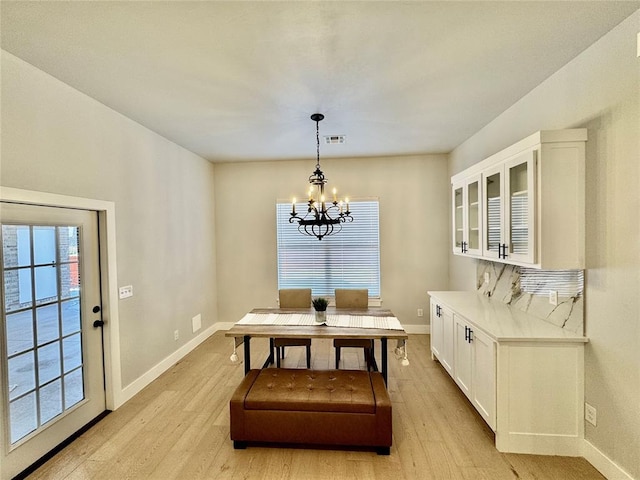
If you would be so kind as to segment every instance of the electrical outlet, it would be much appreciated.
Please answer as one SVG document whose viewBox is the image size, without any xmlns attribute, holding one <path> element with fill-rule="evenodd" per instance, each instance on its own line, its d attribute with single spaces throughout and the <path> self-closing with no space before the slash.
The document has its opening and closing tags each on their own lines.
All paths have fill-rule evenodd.
<svg viewBox="0 0 640 480">
<path fill-rule="evenodd" d="M 589 423 L 595 427 L 596 425 L 597 427 L 597 411 L 595 407 L 585 402 L 585 420 Z"/>
<path fill-rule="evenodd" d="M 119 288 L 119 299 L 122 299 L 127 298 L 133 296 L 133 289 L 132 285 L 128 285 Z"/>
<path fill-rule="evenodd" d="M 424 313 L 422 308 L 418 308 L 420 309 L 417 309 L 417 316 L 419 317 L 423 317 Z"/>
<path fill-rule="evenodd" d="M 558 296 L 557 291 L 549 291 L 549 303 L 552 305 L 558 305 Z"/>
<path fill-rule="evenodd" d="M 489 272 L 485 272 L 484 275 L 484 282 L 485 284 L 489 284 L 490 280 L 490 274 Z"/>
<path fill-rule="evenodd" d="M 176 342 L 179 338 L 179 330 L 175 330 L 174 333 L 174 339 Z"/>
</svg>

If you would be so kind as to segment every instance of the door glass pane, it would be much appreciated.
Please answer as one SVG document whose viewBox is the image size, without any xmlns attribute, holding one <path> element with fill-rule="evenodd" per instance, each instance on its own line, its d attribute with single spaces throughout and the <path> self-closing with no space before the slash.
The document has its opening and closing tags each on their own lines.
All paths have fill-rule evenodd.
<svg viewBox="0 0 640 480">
<path fill-rule="evenodd" d="M 74 262 L 78 262 L 78 243 L 79 227 L 60 227 L 58 236 L 60 263 Z"/>
<path fill-rule="evenodd" d="M 41 386 L 57 377 L 61 376 L 60 347 L 60 342 L 58 341 L 37 349 L 38 359 L 38 364 L 39 386 Z"/>
<path fill-rule="evenodd" d="M 511 251 L 516 254 L 528 254 L 528 190 L 527 163 L 523 163 L 509 168 L 510 204 L 510 239 Z"/>
<path fill-rule="evenodd" d="M 30 394 L 15 401 L 10 404 L 10 417 L 11 443 L 14 443 L 36 429 L 38 425 L 37 417 L 36 398 L 35 391 Z"/>
<path fill-rule="evenodd" d="M 82 364 L 82 360 L 81 337 L 79 333 L 71 336 L 63 340 L 64 364 L 64 371 L 65 373 L 78 367 Z"/>
<path fill-rule="evenodd" d="M 9 399 L 12 400 L 22 395 L 35 388 L 35 361 L 33 351 L 30 351 L 9 359 L 8 361 Z"/>
<path fill-rule="evenodd" d="M 79 284 L 78 262 L 72 262 L 74 263 L 61 264 L 60 267 L 61 291 L 60 297 L 64 299 L 69 298 L 78 297 L 80 293 Z"/>
<path fill-rule="evenodd" d="M 35 260 L 34 264 L 38 265 L 47 264 L 52 264 L 56 262 L 56 250 L 55 231 L 56 227 L 41 227 L 35 226 L 33 229 L 33 247 Z"/>
<path fill-rule="evenodd" d="M 22 266 L 27 266 L 31 264 L 30 233 L 28 226 L 8 225 L 2 225 L 3 245 L 3 254 L 4 268 L 10 268 Z"/>
<path fill-rule="evenodd" d="M 5 270 L 4 273 L 5 311 L 8 313 L 24 308 L 29 308 L 32 304 L 31 279 L 31 268 L 14 270 Z"/>
<path fill-rule="evenodd" d="M 34 269 L 35 273 L 35 299 L 37 304 L 47 303 L 52 301 L 57 300 L 57 272 L 58 270 L 56 265 L 49 266 L 37 267 Z"/>
<path fill-rule="evenodd" d="M 82 373 L 82 369 L 77 369 L 65 375 L 64 382 L 65 408 L 69 408 L 84 399 L 84 391 Z"/>
<path fill-rule="evenodd" d="M 76 298 L 61 303 L 63 336 L 66 336 L 72 333 L 80 331 L 80 301 Z"/>
<path fill-rule="evenodd" d="M 479 211 L 479 181 L 469 183 L 467 197 L 468 205 L 467 203 L 468 223 L 468 240 L 470 249 L 478 249 L 480 242 L 479 219 L 478 215 Z"/>
<path fill-rule="evenodd" d="M 58 379 L 40 389 L 40 414 L 41 416 L 40 423 L 44 424 L 62 412 L 62 395 L 61 380 Z"/>
<path fill-rule="evenodd" d="M 487 203 L 485 206 L 487 225 L 487 233 L 486 244 L 489 251 L 498 253 L 501 239 L 501 232 L 502 228 L 500 214 L 501 206 L 500 195 L 501 183 L 500 172 L 486 178 L 485 189 L 487 193 L 486 197 Z"/>
<path fill-rule="evenodd" d="M 12 314 L 6 315 L 7 351 L 8 355 L 12 356 L 16 354 L 33 348 L 34 344 L 32 311 L 28 310 Z"/>
<path fill-rule="evenodd" d="M 36 308 L 37 339 L 38 345 L 42 345 L 56 339 L 60 336 L 58 316 L 58 303 L 42 307 Z"/>
</svg>

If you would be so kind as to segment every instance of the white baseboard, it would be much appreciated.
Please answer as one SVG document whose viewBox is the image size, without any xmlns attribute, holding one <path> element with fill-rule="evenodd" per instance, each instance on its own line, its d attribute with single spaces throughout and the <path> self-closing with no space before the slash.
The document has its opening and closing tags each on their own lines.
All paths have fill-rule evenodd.
<svg viewBox="0 0 640 480">
<path fill-rule="evenodd" d="M 217 331 L 227 329 L 223 323 L 216 323 L 204 331 L 157 364 L 121 390 L 116 396 L 115 409 L 121 406 L 133 397 L 188 354 Z"/>
<path fill-rule="evenodd" d="M 621 468 L 591 443 L 585 439 L 583 442 L 583 457 L 609 480 L 633 480 L 635 479 Z"/>
</svg>

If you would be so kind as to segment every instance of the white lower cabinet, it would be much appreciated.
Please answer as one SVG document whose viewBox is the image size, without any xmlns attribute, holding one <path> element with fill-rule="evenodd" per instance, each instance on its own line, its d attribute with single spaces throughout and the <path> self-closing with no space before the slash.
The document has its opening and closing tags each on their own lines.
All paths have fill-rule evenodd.
<svg viewBox="0 0 640 480">
<path fill-rule="evenodd" d="M 428 292 L 431 296 L 431 355 L 437 359 L 495 433 L 496 448 L 502 452 L 575 456 L 581 455 L 581 442 L 584 437 L 584 344 L 589 339 L 579 334 L 569 332 L 474 292 Z"/>
<path fill-rule="evenodd" d="M 455 373 L 454 377 L 455 381 L 490 427 L 495 431 L 496 423 L 496 353 L 495 342 L 479 330 L 471 325 L 458 315 L 454 314 L 455 334 Z"/>
<path fill-rule="evenodd" d="M 437 358 L 449 374 L 453 377 L 454 349 L 454 324 L 452 311 L 432 301 L 431 306 L 431 344 L 432 358 Z"/>
<path fill-rule="evenodd" d="M 472 335 L 473 350 L 472 361 L 472 395 L 471 400 L 474 405 L 483 418 L 494 431 L 496 430 L 496 343 L 480 331 L 474 331 Z"/>
</svg>

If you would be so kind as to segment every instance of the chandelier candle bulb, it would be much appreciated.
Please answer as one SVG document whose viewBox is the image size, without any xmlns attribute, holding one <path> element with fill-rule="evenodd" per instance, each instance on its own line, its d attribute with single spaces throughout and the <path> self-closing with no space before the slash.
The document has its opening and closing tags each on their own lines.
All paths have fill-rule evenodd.
<svg viewBox="0 0 640 480">
<path fill-rule="evenodd" d="M 295 209 L 296 199 L 297 198 L 293 197 L 292 202 L 292 214 L 294 214 L 295 216 L 296 211 Z"/>
<path fill-rule="evenodd" d="M 333 202 L 336 203 L 337 201 L 337 189 L 335 188 L 333 188 Z"/>
</svg>

